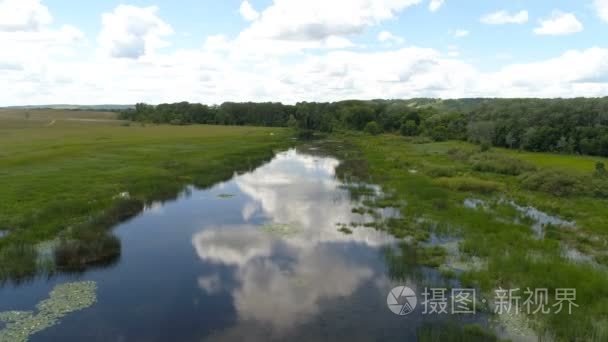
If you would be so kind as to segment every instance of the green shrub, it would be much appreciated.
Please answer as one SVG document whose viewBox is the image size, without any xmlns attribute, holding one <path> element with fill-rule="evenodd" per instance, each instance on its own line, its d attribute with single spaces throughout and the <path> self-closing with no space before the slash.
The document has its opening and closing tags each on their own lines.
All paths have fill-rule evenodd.
<svg viewBox="0 0 608 342">
<path fill-rule="evenodd" d="M 486 172 L 509 175 L 519 175 L 525 172 L 534 171 L 535 167 L 531 164 L 516 158 L 512 158 L 504 155 L 491 153 L 483 153 L 472 156 L 470 160 L 473 164 L 473 170 L 481 172 Z"/>
<path fill-rule="evenodd" d="M 450 148 L 447 153 L 450 158 L 451 159 L 457 161 L 468 161 L 472 153 L 458 148 Z"/>
<path fill-rule="evenodd" d="M 408 121 L 403 122 L 401 126 L 400 127 L 400 133 L 405 136 L 417 136 L 419 133 L 419 129 L 415 121 L 413 120 L 406 120 Z"/>
<path fill-rule="evenodd" d="M 557 170 L 542 170 L 542 171 L 523 174 L 520 178 L 522 187 L 529 190 L 545 192 L 555 196 L 562 197 L 569 196 L 578 193 L 589 193 L 584 184 L 584 180 L 580 177 Z"/>
<path fill-rule="evenodd" d="M 425 136 L 416 136 L 411 139 L 411 143 L 416 144 L 427 144 L 432 143 L 435 141 L 430 138 Z"/>
<path fill-rule="evenodd" d="M 467 177 L 457 177 L 453 178 L 440 178 L 435 181 L 438 185 L 454 190 L 461 191 L 468 191 L 485 194 L 490 194 L 495 192 L 501 190 L 502 184 L 497 182 L 487 181 L 475 178 Z"/>
<path fill-rule="evenodd" d="M 595 178 L 591 180 L 591 185 L 592 191 L 594 196 L 600 198 L 608 198 L 608 178 Z"/>
<path fill-rule="evenodd" d="M 364 132 L 371 135 L 378 135 L 383 132 L 382 131 L 382 130 L 378 123 L 374 121 L 372 121 L 367 123 L 364 129 Z"/>
<path fill-rule="evenodd" d="M 298 129 L 296 133 L 297 139 L 302 140 L 309 140 L 313 139 L 314 135 L 314 131 L 313 130 L 305 129 Z"/>
<path fill-rule="evenodd" d="M 605 169 L 605 164 L 602 162 L 597 162 L 596 164 L 595 171 L 595 175 L 598 177 L 605 177 L 607 174 L 606 167 Z"/>
<path fill-rule="evenodd" d="M 455 176 L 457 172 L 455 168 L 443 166 L 430 166 L 425 169 L 425 173 L 429 176 L 435 178 L 447 177 L 451 177 Z"/>
</svg>

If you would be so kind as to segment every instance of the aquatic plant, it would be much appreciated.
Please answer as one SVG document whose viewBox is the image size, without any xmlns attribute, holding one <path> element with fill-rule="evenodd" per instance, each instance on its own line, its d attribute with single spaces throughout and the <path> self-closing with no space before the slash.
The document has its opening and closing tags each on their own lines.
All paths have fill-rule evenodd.
<svg viewBox="0 0 608 342">
<path fill-rule="evenodd" d="M 234 194 L 220 193 L 222 194 L 218 194 L 217 197 L 221 199 L 227 199 L 235 197 L 235 195 Z"/>
<path fill-rule="evenodd" d="M 492 181 L 488 181 L 470 177 L 457 177 L 453 178 L 438 178 L 435 182 L 436 184 L 453 190 L 469 192 L 473 192 L 485 194 L 490 194 L 498 191 L 502 189 L 502 185 L 500 183 Z"/>
<path fill-rule="evenodd" d="M 98 265 L 111 264 L 120 257 L 121 251 L 121 242 L 116 236 L 106 233 L 98 233 L 85 238 L 81 238 L 76 240 L 62 240 L 54 251 L 54 260 L 57 267 L 62 270 L 69 271 L 76 271 L 83 270 L 89 265 Z"/>
<path fill-rule="evenodd" d="M 0 248 L 0 284 L 4 283 L 6 280 L 11 279 L 15 282 L 19 282 L 32 277 L 36 274 L 38 253 L 34 246 L 27 244 L 17 244 Z"/>
<path fill-rule="evenodd" d="M 353 231 L 349 228 L 345 226 L 342 226 L 342 227 L 338 229 L 338 231 L 344 234 L 349 235 L 353 233 Z"/>
<path fill-rule="evenodd" d="M 96 301 L 96 292 L 97 286 L 95 282 L 89 281 L 69 283 L 56 286 L 50 293 L 49 298 L 42 301 L 36 305 L 37 313 L 29 311 L 10 311 L 0 313 L 0 322 L 6 322 L 5 329 L 0 330 L 0 341 L 23 342 L 27 341 L 31 335 L 44 330 L 57 324 L 59 320 L 68 314 L 85 309 L 93 305 Z"/>
<path fill-rule="evenodd" d="M 270 223 L 272 224 L 267 224 L 262 227 L 261 230 L 266 233 L 279 237 L 285 237 L 292 236 L 298 233 L 299 229 L 296 225 L 292 224 Z"/>
</svg>

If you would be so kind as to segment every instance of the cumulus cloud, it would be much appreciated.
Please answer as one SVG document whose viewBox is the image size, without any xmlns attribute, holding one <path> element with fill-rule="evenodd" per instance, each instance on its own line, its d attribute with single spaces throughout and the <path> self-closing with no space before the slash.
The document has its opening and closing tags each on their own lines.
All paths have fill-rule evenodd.
<svg viewBox="0 0 608 342">
<path fill-rule="evenodd" d="M 239 11 L 241 15 L 245 20 L 250 21 L 256 20 L 259 16 L 259 13 L 254 9 L 249 1 L 246 0 L 242 2 L 240 6 Z"/>
<path fill-rule="evenodd" d="M 263 10 L 258 19 L 254 21 L 251 26 L 242 33 L 243 36 L 258 38 L 299 41 L 317 41 L 325 39 L 331 36 L 342 36 L 360 33 L 366 28 L 388 19 L 394 18 L 397 13 L 410 6 L 420 3 L 423 0 L 335 0 L 331 1 L 319 0 L 310 0 L 305 2 L 297 0 L 274 0 L 273 4 Z"/>
<path fill-rule="evenodd" d="M 431 0 L 429 4 L 429 10 L 433 12 L 434 12 L 438 11 L 443 4 L 444 2 L 444 0 Z"/>
<path fill-rule="evenodd" d="M 583 24 L 578 20 L 574 14 L 570 13 L 565 13 L 556 11 L 548 18 L 540 20 L 539 26 L 534 29 L 534 32 L 539 35 L 567 35 L 583 31 Z"/>
<path fill-rule="evenodd" d="M 608 0 L 594 0 L 594 5 L 596 10 L 599 17 L 605 21 L 608 22 Z"/>
<path fill-rule="evenodd" d="M 536 97 L 605 96 L 608 92 L 608 48 L 599 48 L 572 50 L 555 57 L 530 63 L 514 63 L 514 59 L 502 59 L 503 67 L 492 72 L 482 71 L 474 64 L 461 58 L 457 47 L 440 50 L 413 46 L 387 44 L 385 49 L 377 51 L 355 44 L 341 33 L 354 31 L 333 29 L 358 26 L 354 25 L 326 25 L 331 35 L 322 34 L 318 40 L 297 40 L 278 39 L 276 34 L 266 38 L 254 38 L 250 35 L 256 23 L 264 22 L 267 9 L 244 30 L 250 33 L 231 37 L 224 35 L 210 36 L 200 48 L 160 50 L 172 29 L 159 17 L 157 8 L 120 7 L 105 15 L 104 30 L 99 36 L 99 54 L 91 54 L 88 40 L 78 28 L 68 25 L 59 26 L 41 25 L 34 31 L 0 31 L 0 43 L 3 47 L 0 64 L 0 104 L 7 105 L 55 103 L 64 99 L 83 104 L 103 103 L 131 103 L 142 101 L 152 103 L 187 101 L 213 104 L 228 101 L 280 101 L 287 103 L 302 101 L 333 101 L 351 98 L 476 97 Z M 406 2 L 381 1 L 379 6 L 390 11 L 354 12 L 360 14 L 359 18 L 373 18 L 358 27 L 363 30 L 379 21 L 394 17 Z M 295 28 L 307 27 L 304 23 L 322 23 L 328 20 L 298 19 Z M 388 31 L 373 38 L 389 43 L 394 35 Z M 290 24 L 280 24 L 274 32 L 289 32 Z M 337 15 L 338 21 L 354 23 L 357 14 L 343 20 Z M 448 32 L 453 36 L 466 36 L 466 30 Z M 356 0 L 353 6 L 358 9 L 366 1 Z M 271 7 L 283 3 L 278 0 Z"/>
<path fill-rule="evenodd" d="M 167 45 L 163 38 L 172 34 L 173 30 L 171 26 L 165 22 L 157 15 L 158 7 L 154 6 L 148 7 L 139 7 L 127 5 L 120 5 L 112 12 L 102 14 L 102 29 L 98 39 L 101 47 L 104 52 L 113 57 L 122 58 L 138 58 L 159 48 Z"/>
<path fill-rule="evenodd" d="M 529 16 L 527 11 L 523 10 L 519 12 L 515 13 L 510 13 L 506 11 L 503 10 L 487 14 L 481 17 L 480 21 L 485 24 L 495 25 L 508 24 L 523 24 L 528 22 Z"/>
<path fill-rule="evenodd" d="M 391 32 L 387 31 L 381 31 L 378 36 L 378 40 L 381 42 L 388 43 L 392 43 L 401 44 L 405 41 L 404 40 L 403 38 L 392 34 Z"/>
<path fill-rule="evenodd" d="M 41 4 L 39 0 L 4 0 L 0 2 L 0 31 L 7 31 L 11 32 L 20 31 L 38 31 L 45 26 L 51 23 L 53 19 L 47 7 Z"/>
<path fill-rule="evenodd" d="M 52 17 L 47 8 L 38 1 L 32 0 L 6 0 L 0 2 L 0 45 L 2 49 L 0 56 L 0 88 L 6 90 L 0 96 L 0 100 L 8 104 L 17 100 L 31 103 L 33 98 L 43 96 L 50 96 L 52 87 L 61 92 L 65 86 L 73 82 L 72 78 L 62 71 L 62 65 L 71 62 L 78 51 L 86 41 L 84 34 L 74 26 L 63 25 L 58 28 L 51 27 Z"/>
</svg>

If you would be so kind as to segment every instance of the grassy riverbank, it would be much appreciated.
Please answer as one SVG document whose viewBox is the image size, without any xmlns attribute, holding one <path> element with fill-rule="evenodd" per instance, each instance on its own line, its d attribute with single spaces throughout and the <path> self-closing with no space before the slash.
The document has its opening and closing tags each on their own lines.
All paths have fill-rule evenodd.
<svg viewBox="0 0 608 342">
<path fill-rule="evenodd" d="M 381 184 L 388 196 L 366 204 L 371 207 L 399 207 L 404 217 L 377 224 L 379 228 L 389 230 L 396 236 L 410 238 L 418 248 L 427 248 L 434 253 L 418 253 L 422 264 L 439 268 L 446 276 L 459 278 L 465 285 L 480 288 L 488 300 L 494 301 L 494 289 L 521 289 L 519 295 L 525 300 L 524 289 L 548 289 L 551 298 L 560 287 L 577 289 L 576 307 L 570 316 L 565 310 L 560 313 L 529 315 L 522 313 L 515 319 L 516 331 L 534 330 L 546 333 L 561 341 L 586 340 L 602 341 L 608 339 L 608 253 L 608 217 L 605 213 L 608 203 L 604 193 L 607 184 L 605 178 L 595 174 L 595 164 L 606 160 L 584 157 L 510 151 L 499 149 L 482 152 L 478 146 L 461 142 L 427 143 L 392 135 L 373 136 L 365 135 L 348 135 L 341 138 L 354 148 L 343 154 L 346 159 L 346 173 L 362 177 L 364 181 Z"/>
<path fill-rule="evenodd" d="M 98 121 L 74 121 L 62 119 L 45 119 L 55 124 L 33 125 L 27 119 L 20 123 L 11 117 L 9 125 L 3 125 L 4 121 L 0 120 L 0 182 L 2 186 L 0 193 L 0 228 L 6 236 L 0 239 L 0 273 L 26 273 L 34 267 L 30 256 L 17 263 L 16 255 L 32 255 L 30 245 L 53 237 L 67 229 L 89 235 L 91 230 L 78 228 L 93 225 L 101 231 L 109 226 L 138 212 L 145 203 L 172 198 L 185 185 L 207 186 L 231 176 L 235 171 L 249 169 L 272 156 L 273 150 L 286 147 L 291 143 L 289 130 L 248 127 L 202 126 L 179 127 L 105 124 Z M 95 248 L 114 250 L 117 246 L 116 241 L 102 238 L 103 244 L 96 243 Z M 91 241 L 98 240 L 99 236 L 86 236 Z M 63 255 L 73 255 L 74 251 L 69 249 Z M 86 262 L 89 255 L 81 256 L 82 262 Z"/>
</svg>

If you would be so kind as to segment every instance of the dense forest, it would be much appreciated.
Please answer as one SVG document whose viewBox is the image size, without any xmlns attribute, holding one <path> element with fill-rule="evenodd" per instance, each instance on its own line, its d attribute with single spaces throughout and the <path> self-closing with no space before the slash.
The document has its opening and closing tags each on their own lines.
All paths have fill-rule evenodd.
<svg viewBox="0 0 608 342">
<path fill-rule="evenodd" d="M 143 122 L 176 124 L 174 125 L 203 124 L 277 126 L 290 126 L 305 131 L 331 132 L 338 130 L 356 130 L 376 134 L 382 132 L 397 133 L 409 136 L 423 136 L 437 141 L 455 139 L 490 145 L 524 150 L 608 156 L 608 97 L 599 98 L 551 99 L 470 99 L 448 100 L 427 99 L 359 101 L 355 100 L 330 103 L 316 103 L 302 102 L 295 105 L 284 105 L 280 103 L 224 103 L 218 106 L 186 103 L 162 104 L 154 106 L 141 103 L 121 113 L 121 119 Z"/>
</svg>

